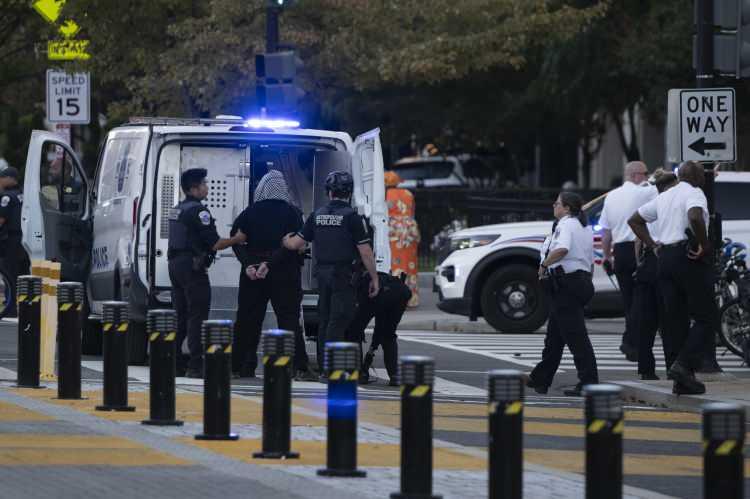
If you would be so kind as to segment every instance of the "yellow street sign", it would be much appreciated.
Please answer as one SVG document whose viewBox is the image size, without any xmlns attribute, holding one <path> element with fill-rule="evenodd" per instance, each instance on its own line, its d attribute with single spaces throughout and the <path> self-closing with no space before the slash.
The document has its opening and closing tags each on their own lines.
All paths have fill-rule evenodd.
<svg viewBox="0 0 750 499">
<path fill-rule="evenodd" d="M 88 60 L 90 57 L 86 50 L 90 42 L 89 40 L 61 40 L 57 41 L 48 41 L 48 60 Z"/>
<path fill-rule="evenodd" d="M 65 21 L 59 29 L 60 34 L 65 38 L 71 38 L 77 34 L 80 30 L 80 26 L 74 21 L 69 19 Z"/>
<path fill-rule="evenodd" d="M 65 0 L 37 0 L 31 5 L 35 10 L 50 23 L 54 23 L 59 16 L 61 9 L 65 2 Z"/>
</svg>

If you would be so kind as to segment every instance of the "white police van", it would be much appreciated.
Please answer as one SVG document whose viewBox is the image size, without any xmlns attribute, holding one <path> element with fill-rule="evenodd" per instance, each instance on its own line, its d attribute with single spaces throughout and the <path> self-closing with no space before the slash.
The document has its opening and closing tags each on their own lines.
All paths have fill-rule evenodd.
<svg viewBox="0 0 750 499">
<path fill-rule="evenodd" d="M 537 276 L 541 245 L 552 226 L 552 221 L 540 221 L 479 226 L 458 231 L 451 235 L 446 249 L 441 254 L 434 278 L 434 287 L 439 299 L 438 306 L 442 311 L 468 316 L 473 320 L 481 316 L 498 331 L 505 333 L 531 333 L 541 327 L 547 319 L 547 306 Z M 750 172 L 720 172 L 715 181 L 715 210 L 723 215 L 723 236 L 750 246 Z M 602 195 L 585 205 L 584 209 L 595 232 L 595 269 L 593 279 L 595 294 L 586 312 L 592 316 L 622 315 L 622 302 L 613 278 L 608 277 L 602 268 L 601 229 L 597 224 L 606 195 Z"/>
<path fill-rule="evenodd" d="M 354 179 L 353 206 L 368 219 L 374 230 L 374 248 L 379 271 L 390 270 L 390 254 L 383 174 L 383 160 L 378 128 L 352 139 L 346 132 L 300 129 L 296 123 L 279 120 L 245 120 L 234 116 L 212 119 L 135 118 L 109 132 L 101 148 L 95 178 L 87 178 L 73 150 L 55 134 L 36 130 L 31 135 L 24 180 L 25 201 L 22 210 L 23 242 L 31 258 L 62 262 L 62 279 L 85 282 L 92 319 L 101 314 L 103 302 L 114 299 L 129 301 L 131 317 L 131 363 L 143 362 L 146 353 L 145 320 L 147 309 L 171 307 L 171 287 L 167 267 L 168 212 L 182 197 L 179 180 L 182 171 L 196 167 L 208 168 L 209 195 L 205 202 L 215 219 L 220 236 L 227 237 L 234 220 L 251 201 L 256 183 L 270 168 L 282 171 L 288 183 L 291 197 L 305 217 L 327 202 L 323 181 L 330 170 L 350 170 Z M 219 253 L 209 271 L 212 288 L 212 317 L 235 318 L 240 265 L 230 248 Z M 304 308 L 307 325 L 317 325 L 315 282 L 312 273 L 313 262 L 308 260 L 303 268 Z M 95 328 L 87 328 L 83 344 L 87 351 L 96 351 L 98 336 Z"/>
</svg>

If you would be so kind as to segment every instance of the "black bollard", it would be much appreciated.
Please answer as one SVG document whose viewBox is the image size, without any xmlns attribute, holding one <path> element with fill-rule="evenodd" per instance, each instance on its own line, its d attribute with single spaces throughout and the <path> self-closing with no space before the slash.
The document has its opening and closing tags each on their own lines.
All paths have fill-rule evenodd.
<svg viewBox="0 0 750 499">
<path fill-rule="evenodd" d="M 703 410 L 704 486 L 704 498 L 740 499 L 744 497 L 744 456 L 743 451 L 745 435 L 745 411 L 740 405 L 726 403 L 711 403 L 703 406 Z"/>
<path fill-rule="evenodd" d="M 264 374 L 263 409 L 263 451 L 254 453 L 252 457 L 274 459 L 298 458 L 300 454 L 290 451 L 291 433 L 291 386 L 295 345 L 294 332 L 281 330 L 270 330 L 263 333 L 262 339 Z"/>
<path fill-rule="evenodd" d="M 399 375 L 401 386 L 401 466 L 400 493 L 392 493 L 390 497 L 394 499 L 425 499 L 442 497 L 432 494 L 432 473 L 433 403 L 432 396 L 434 380 L 434 359 L 423 356 L 402 356 L 399 363 Z"/>
<path fill-rule="evenodd" d="M 207 320 L 202 323 L 202 341 L 205 348 L 204 355 L 204 428 L 203 433 L 195 436 L 196 440 L 236 440 L 240 437 L 236 434 L 230 433 L 231 385 L 231 349 L 233 334 L 233 320 Z"/>
<path fill-rule="evenodd" d="M 523 374 L 516 370 L 492 370 L 488 374 L 489 424 L 489 478 L 489 499 L 522 499 L 523 471 L 523 411 L 524 389 Z"/>
<path fill-rule="evenodd" d="M 327 402 L 327 467 L 317 471 L 318 475 L 337 477 L 365 477 L 366 473 L 357 469 L 357 391 L 360 361 L 359 344 L 344 342 L 330 342 L 325 344 L 324 363 L 325 371 L 328 377 Z"/>
<path fill-rule="evenodd" d="M 76 282 L 62 282 L 57 285 L 58 316 L 57 321 L 58 380 L 58 399 L 81 399 L 81 339 L 84 296 L 84 289 L 82 283 Z"/>
<path fill-rule="evenodd" d="M 622 497 L 623 483 L 623 454 L 622 439 L 624 427 L 623 411 L 621 397 L 621 388 L 614 385 L 599 384 L 584 386 L 585 404 L 586 446 L 586 499 L 598 499 L 602 498 L 617 499 Z"/>
<path fill-rule="evenodd" d="M 150 385 L 149 391 L 150 399 L 150 418 L 141 422 L 146 425 L 167 426 L 180 426 L 184 423 L 176 418 L 176 389 L 175 385 L 176 367 L 176 332 L 177 324 L 176 311 L 169 309 L 163 310 L 150 310 L 147 315 L 147 331 L 150 347 L 149 363 Z"/>
<path fill-rule="evenodd" d="M 28 276 L 18 276 L 17 285 L 18 333 L 17 364 L 17 386 L 27 388 L 40 388 L 40 340 L 42 277 Z"/>
<path fill-rule="evenodd" d="M 103 336 L 103 404 L 95 408 L 100 411 L 135 411 L 134 407 L 128 405 L 128 342 L 127 337 L 129 324 L 128 303 L 119 301 L 108 301 L 103 304 L 102 332 Z"/>
</svg>

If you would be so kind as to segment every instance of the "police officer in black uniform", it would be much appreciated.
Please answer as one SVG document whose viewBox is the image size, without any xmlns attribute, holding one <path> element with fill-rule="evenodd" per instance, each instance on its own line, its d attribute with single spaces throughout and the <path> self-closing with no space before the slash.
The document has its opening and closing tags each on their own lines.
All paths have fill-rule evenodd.
<svg viewBox="0 0 750 499">
<path fill-rule="evenodd" d="M 325 343 L 344 340 L 357 341 L 358 339 L 346 338 L 346 333 L 355 311 L 354 264 L 360 259 L 370 277 L 368 288 L 368 296 L 373 297 L 378 294 L 379 282 L 374 256 L 371 246 L 366 221 L 351 208 L 350 201 L 353 190 L 353 179 L 350 173 L 343 171 L 333 171 L 326 177 L 325 186 L 330 202 L 311 214 L 300 233 L 287 235 L 284 239 L 284 246 L 293 251 L 297 251 L 303 248 L 306 242 L 314 243 L 313 254 L 317 261 L 315 272 L 317 277 L 319 298 L 318 305 L 319 320 L 318 343 L 318 361 L 322 371 L 322 355 Z"/>
<path fill-rule="evenodd" d="M 215 252 L 245 241 L 244 233 L 240 231 L 231 239 L 223 239 L 218 235 L 213 218 L 208 210 L 201 202 L 208 194 L 208 187 L 205 180 L 208 170 L 201 168 L 185 170 L 181 176 L 181 186 L 186 198 L 172 209 L 169 217 L 168 266 L 172 289 L 173 302 L 178 321 L 177 344 L 179 349 L 187 336 L 190 356 L 187 366 L 187 377 L 199 378 L 203 377 L 202 366 L 201 324 L 209 318 L 211 290 L 207 272 Z M 178 371 L 184 371 L 184 363 L 181 358 Z"/>
<path fill-rule="evenodd" d="M 21 210 L 23 197 L 18 186 L 19 171 L 12 167 L 8 167 L 0 172 L 0 265 L 10 281 L 11 289 L 11 294 L 6 317 L 16 317 L 16 285 L 17 277 L 28 272 L 28 257 L 22 246 L 21 217 Z"/>
<path fill-rule="evenodd" d="M 411 291 L 405 283 L 406 274 L 401 274 L 401 277 L 379 272 L 380 291 L 374 298 L 369 298 L 369 275 L 363 278 L 358 288 L 357 297 L 358 303 L 357 312 L 348 332 L 348 338 L 359 338 L 359 341 L 364 341 L 364 331 L 371 320 L 375 317 L 375 324 L 372 339 L 368 350 L 364 357 L 360 378 L 360 383 L 365 384 L 369 382 L 369 371 L 378 347 L 382 346 L 385 367 L 389 377 L 389 385 L 398 387 L 397 372 L 398 350 L 396 330 L 411 297 Z"/>
</svg>

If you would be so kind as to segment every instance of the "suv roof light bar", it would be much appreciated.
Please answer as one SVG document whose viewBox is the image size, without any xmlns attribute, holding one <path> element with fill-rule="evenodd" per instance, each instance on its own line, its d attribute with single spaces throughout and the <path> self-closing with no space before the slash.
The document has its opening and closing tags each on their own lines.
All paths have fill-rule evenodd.
<svg viewBox="0 0 750 499">
<path fill-rule="evenodd" d="M 241 118 L 221 118 L 217 119 L 203 118 L 183 118 L 161 117 L 130 117 L 128 121 L 125 125 L 160 125 L 183 126 L 190 126 L 201 125 L 206 126 L 226 124 L 231 125 L 243 124 L 245 120 Z"/>
</svg>

